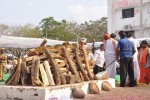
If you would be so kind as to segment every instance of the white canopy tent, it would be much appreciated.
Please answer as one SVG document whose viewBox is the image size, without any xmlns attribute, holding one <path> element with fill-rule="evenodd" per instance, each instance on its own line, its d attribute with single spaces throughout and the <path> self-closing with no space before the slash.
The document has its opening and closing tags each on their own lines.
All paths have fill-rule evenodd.
<svg viewBox="0 0 150 100">
<path fill-rule="evenodd" d="M 41 39 L 43 38 L 33 38 L 19 37 L 5 36 L 0 36 L 0 47 L 5 47 L 20 48 L 34 48 L 39 47 L 42 42 L 44 39 L 45 38 Z M 64 41 L 55 40 L 47 39 L 47 41 L 46 45 L 51 45 L 51 46 L 59 44 L 62 44 Z"/>
</svg>

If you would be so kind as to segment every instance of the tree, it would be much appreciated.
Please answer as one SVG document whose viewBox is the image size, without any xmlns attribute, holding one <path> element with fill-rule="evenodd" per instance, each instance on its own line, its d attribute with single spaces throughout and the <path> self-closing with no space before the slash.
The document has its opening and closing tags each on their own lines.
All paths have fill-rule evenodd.
<svg viewBox="0 0 150 100">
<path fill-rule="evenodd" d="M 60 23 L 60 21 L 56 21 L 53 17 L 47 17 L 49 18 L 45 18 L 41 20 L 40 25 L 43 31 L 43 34 L 45 37 L 47 33 L 47 38 L 54 39 L 56 39 L 66 41 L 73 41 L 74 39 L 74 34 L 70 34 L 67 30 L 66 32 L 66 29 L 68 25 L 67 21 L 66 20 L 62 20 Z"/>
<path fill-rule="evenodd" d="M 92 21 L 92 20 L 88 22 L 87 21 L 84 23 L 80 24 L 80 28 L 82 35 L 81 33 L 82 36 L 80 37 L 85 36 L 87 38 L 88 42 L 93 42 L 93 38 L 94 39 L 97 41 L 102 41 L 103 35 L 103 33 L 107 32 L 107 19 L 108 18 L 104 17 L 98 20 L 94 21 Z"/>
<path fill-rule="evenodd" d="M 0 29 L 1 27 L 0 31 L 1 35 L 11 36 L 26 37 L 40 38 L 42 35 L 42 30 L 41 32 L 40 27 L 32 25 L 33 24 L 19 25 L 14 25 L 16 26 L 2 24 L 0 26 L 1 26 Z"/>
</svg>

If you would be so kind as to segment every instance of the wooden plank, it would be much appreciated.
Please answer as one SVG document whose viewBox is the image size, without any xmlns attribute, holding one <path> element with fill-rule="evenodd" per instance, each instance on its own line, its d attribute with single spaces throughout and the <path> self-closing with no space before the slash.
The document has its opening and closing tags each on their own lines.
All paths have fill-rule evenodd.
<svg viewBox="0 0 150 100">
<path fill-rule="evenodd" d="M 43 64 L 41 64 L 39 65 L 40 69 L 41 77 L 44 85 L 46 86 L 50 84 L 49 83 L 47 75 L 45 70 Z"/>
<path fill-rule="evenodd" d="M 47 76 L 49 83 L 49 85 L 55 85 L 52 73 L 50 69 L 51 69 L 51 66 L 50 66 L 48 61 L 44 61 L 44 67 L 46 71 Z"/>
</svg>

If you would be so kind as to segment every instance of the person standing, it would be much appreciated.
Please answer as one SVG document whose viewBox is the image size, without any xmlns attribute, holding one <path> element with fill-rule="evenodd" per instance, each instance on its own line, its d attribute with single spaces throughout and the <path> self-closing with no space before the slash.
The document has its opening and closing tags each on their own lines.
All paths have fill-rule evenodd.
<svg viewBox="0 0 150 100">
<path fill-rule="evenodd" d="M 133 42 L 135 48 L 135 52 L 133 56 L 134 72 L 134 77 L 136 84 L 137 82 L 140 78 L 140 71 L 138 61 L 138 49 L 136 49 L 140 47 L 140 46 L 139 42 L 135 39 L 132 37 L 133 32 L 125 32 L 127 35 L 129 41 Z"/>
<path fill-rule="evenodd" d="M 139 83 L 149 83 L 150 81 L 150 65 L 146 64 L 148 63 L 148 59 L 149 61 L 150 59 L 146 58 L 148 57 L 148 52 L 149 54 L 148 50 L 149 52 L 148 44 L 146 40 L 145 40 L 141 42 L 141 47 L 139 51 L 138 60 L 140 68 L 140 76 Z"/>
<path fill-rule="evenodd" d="M 113 39 L 114 39 L 115 44 L 118 44 L 118 41 L 116 39 L 116 35 L 117 34 L 113 33 L 109 36 Z"/>
<path fill-rule="evenodd" d="M 120 83 L 120 87 L 125 87 L 126 82 L 127 74 L 128 73 L 130 81 L 129 86 L 130 87 L 136 86 L 135 85 L 134 77 L 133 62 L 133 55 L 135 51 L 134 45 L 133 42 L 132 42 L 128 40 L 126 35 L 124 31 L 120 31 L 119 34 L 120 38 L 121 38 L 118 42 L 117 50 L 117 54 L 116 58 L 117 57 L 116 59 L 118 59 L 120 54 L 120 77 L 121 82 Z"/>
<path fill-rule="evenodd" d="M 7 63 L 7 56 L 5 52 L 5 48 L 1 48 L 0 57 L 0 81 L 4 81 L 4 75 L 6 71 Z"/>
<path fill-rule="evenodd" d="M 105 61 L 104 56 L 104 48 L 105 50 L 104 44 L 101 44 L 98 50 L 95 51 L 93 59 L 95 65 L 93 71 L 94 71 L 94 75 L 98 73 L 99 72 L 105 71 L 104 70 L 103 66 Z"/>
<path fill-rule="evenodd" d="M 115 62 L 116 60 L 116 49 L 117 45 L 115 40 L 112 38 L 111 39 L 109 34 L 105 34 L 104 36 L 105 42 L 105 50 L 104 54 L 106 65 L 106 67 L 107 65 L 106 70 L 108 74 L 109 79 L 110 78 L 114 78 L 115 80 L 116 72 Z"/>
</svg>

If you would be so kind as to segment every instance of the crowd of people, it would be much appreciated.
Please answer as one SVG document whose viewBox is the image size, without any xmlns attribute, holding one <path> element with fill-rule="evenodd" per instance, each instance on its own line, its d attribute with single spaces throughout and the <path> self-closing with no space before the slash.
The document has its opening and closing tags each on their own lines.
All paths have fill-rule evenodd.
<svg viewBox="0 0 150 100">
<path fill-rule="evenodd" d="M 119 62 L 120 66 L 120 87 L 124 87 L 127 86 L 132 87 L 137 86 L 137 83 L 149 83 L 150 81 L 150 49 L 148 48 L 148 44 L 145 40 L 141 42 L 141 44 L 135 39 L 132 37 L 133 33 L 132 31 L 120 31 L 118 34 L 120 38 L 120 39 L 118 42 L 116 39 L 116 34 L 112 33 L 111 35 L 107 33 L 105 34 L 104 35 L 104 39 L 103 44 L 100 45 L 99 49 L 94 52 L 93 60 L 95 65 L 93 70 L 94 74 L 96 74 L 105 70 L 107 71 L 109 79 L 110 78 L 114 78 L 115 80 L 116 72 L 116 62 Z"/>
<path fill-rule="evenodd" d="M 112 33 L 112 34 L 105 33 L 103 38 L 104 38 L 103 44 L 100 45 L 98 49 L 94 51 L 94 54 L 92 58 L 89 59 L 92 59 L 94 62 L 94 67 L 93 71 L 95 75 L 96 74 L 103 71 L 107 71 L 109 79 L 110 78 L 114 78 L 115 80 L 116 74 L 116 63 L 119 62 L 120 66 L 120 87 L 130 86 L 129 87 L 137 86 L 137 83 L 149 83 L 150 81 L 150 49 L 148 48 L 148 44 L 146 40 L 142 41 L 139 45 L 139 42 L 135 39 L 132 37 L 133 33 L 132 31 L 120 31 L 118 34 L 120 38 L 120 39 L 118 42 L 116 39 L 116 34 Z M 4 81 L 4 75 L 7 71 L 7 67 L 9 64 L 13 66 L 17 65 L 16 64 L 7 60 L 7 56 L 4 48 L 1 48 L 0 51 L 0 81 Z M 86 38 L 82 38 L 80 42 L 85 43 L 84 45 L 86 45 Z"/>
</svg>

